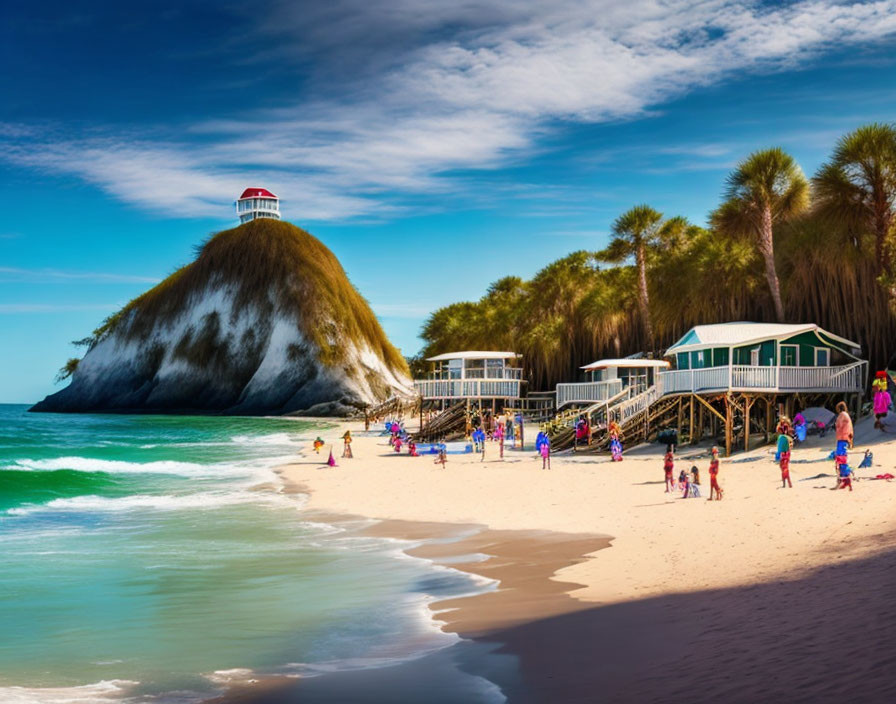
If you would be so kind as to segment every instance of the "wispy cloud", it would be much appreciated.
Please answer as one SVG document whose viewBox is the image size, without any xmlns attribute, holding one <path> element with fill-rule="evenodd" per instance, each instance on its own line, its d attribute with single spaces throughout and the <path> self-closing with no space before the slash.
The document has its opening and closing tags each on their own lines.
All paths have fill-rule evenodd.
<svg viewBox="0 0 896 704">
<path fill-rule="evenodd" d="M 302 60 L 317 49 L 332 58 L 345 47 L 343 61 L 366 61 L 362 82 L 345 83 L 342 93 L 324 88 L 292 105 L 240 113 L 166 134 L 59 138 L 0 132 L 5 158 L 20 165 L 78 177 L 137 207 L 188 216 L 219 215 L 250 178 L 282 192 L 286 214 L 302 219 L 329 220 L 395 213 L 405 207 L 400 195 L 452 190 L 456 170 L 496 168 L 537 149 L 542 137 L 566 123 L 593 123 L 638 118 L 697 88 L 716 84 L 743 73 L 782 71 L 804 65 L 830 49 L 870 45 L 896 34 L 896 0 L 857 2 L 814 0 L 775 5 L 755 1 L 707 0 L 700 2 L 635 0 L 622 4 L 608 0 L 509 1 L 444 3 L 397 0 L 384 10 L 378 3 L 338 0 L 321 8 L 297 12 L 285 3 L 247 33 L 250 38 L 266 37 L 265 49 L 244 57 L 246 61 Z M 708 144 L 691 168 L 722 168 L 731 158 Z"/>
<path fill-rule="evenodd" d="M 121 307 L 121 304 L 63 304 L 41 303 L 0 303 L 0 314 L 31 314 L 72 312 L 89 311 L 114 311 Z"/>
<path fill-rule="evenodd" d="M 162 279 L 158 277 L 102 272 L 87 272 L 69 271 L 45 268 L 41 269 L 33 269 L 9 267 L 0 267 L 0 280 L 38 283 L 72 281 L 84 281 L 98 283 L 157 283 Z"/>
</svg>

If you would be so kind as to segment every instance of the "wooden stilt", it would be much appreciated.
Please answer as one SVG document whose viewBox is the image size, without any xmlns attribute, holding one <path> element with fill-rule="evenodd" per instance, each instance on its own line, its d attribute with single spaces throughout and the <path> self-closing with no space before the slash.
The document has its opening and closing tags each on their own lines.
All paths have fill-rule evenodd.
<svg viewBox="0 0 896 704">
<path fill-rule="evenodd" d="M 733 428 L 732 406 L 730 394 L 728 394 L 724 397 L 725 415 L 725 435 L 726 457 L 730 457 L 731 451 Z"/>
<path fill-rule="evenodd" d="M 755 400 L 755 398 L 747 394 L 744 399 L 744 450 L 749 451 L 750 425 L 751 408 Z"/>
<path fill-rule="evenodd" d="M 694 417 L 695 405 L 694 399 L 695 395 L 691 393 L 689 400 L 689 443 L 694 445 L 695 439 L 695 427 L 694 425 L 695 421 Z"/>
<path fill-rule="evenodd" d="M 683 417 L 683 396 L 678 396 L 677 423 L 677 432 L 678 436 L 679 444 L 683 444 L 683 433 L 682 429 Z"/>
</svg>

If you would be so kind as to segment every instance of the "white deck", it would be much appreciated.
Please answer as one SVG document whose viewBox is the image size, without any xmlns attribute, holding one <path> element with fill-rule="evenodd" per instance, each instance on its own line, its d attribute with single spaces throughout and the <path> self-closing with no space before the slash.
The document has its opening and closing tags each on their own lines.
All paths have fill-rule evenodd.
<svg viewBox="0 0 896 704">
<path fill-rule="evenodd" d="M 556 388 L 557 395 L 556 404 L 558 409 L 570 403 L 593 403 L 610 399 L 622 391 L 622 380 L 617 378 L 603 381 L 579 383 L 566 383 L 558 384 Z"/>
<path fill-rule="evenodd" d="M 489 398 L 517 399 L 521 397 L 521 386 L 523 382 L 519 378 L 513 379 L 498 379 L 465 378 L 461 379 L 442 379 L 414 380 L 414 387 L 417 393 L 421 395 L 424 400 L 451 400 Z"/>
<path fill-rule="evenodd" d="M 721 391 L 796 392 L 861 392 L 864 388 L 868 362 L 862 361 L 847 365 L 827 367 L 793 367 L 734 365 L 690 370 L 676 370 L 658 373 L 658 383 L 662 395 L 685 393 Z"/>
</svg>

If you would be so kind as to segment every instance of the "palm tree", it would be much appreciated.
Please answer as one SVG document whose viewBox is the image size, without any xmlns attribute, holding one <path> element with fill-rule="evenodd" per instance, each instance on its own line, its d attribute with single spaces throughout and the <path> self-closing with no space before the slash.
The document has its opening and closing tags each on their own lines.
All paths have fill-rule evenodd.
<svg viewBox="0 0 896 704">
<path fill-rule="evenodd" d="M 877 274 L 892 274 L 892 267 L 887 246 L 896 218 L 896 129 L 895 125 L 875 123 L 861 127 L 840 138 L 830 161 L 823 165 L 813 179 L 816 203 L 819 214 L 837 220 L 858 234 L 869 233 L 874 237 Z"/>
<path fill-rule="evenodd" d="M 647 279 L 647 268 L 652 255 L 663 245 L 670 245 L 682 240 L 687 236 L 689 225 L 686 219 L 679 217 L 664 221 L 663 214 L 646 205 L 638 205 L 619 216 L 612 226 L 613 238 L 607 248 L 598 254 L 598 258 L 606 262 L 619 263 L 631 257 L 635 258 L 637 274 L 638 300 L 646 339 L 650 350 L 654 349 L 654 332 L 650 312 Z"/>
<path fill-rule="evenodd" d="M 788 221 L 806 210 L 809 204 L 809 184 L 795 160 L 779 147 L 753 152 L 729 175 L 725 192 L 725 203 L 710 216 L 713 226 L 726 235 L 753 237 L 764 260 L 766 277 L 778 322 L 783 322 L 785 318 L 775 261 L 773 232 L 776 225 Z"/>
</svg>

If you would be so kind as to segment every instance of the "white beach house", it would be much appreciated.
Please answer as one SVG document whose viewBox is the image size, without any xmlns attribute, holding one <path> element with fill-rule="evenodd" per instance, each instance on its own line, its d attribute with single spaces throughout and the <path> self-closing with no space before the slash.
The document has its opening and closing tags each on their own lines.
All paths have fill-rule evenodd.
<svg viewBox="0 0 896 704">
<path fill-rule="evenodd" d="M 522 370 L 518 363 L 521 355 L 511 352 L 489 351 L 463 351 L 441 354 L 427 359 L 432 365 L 432 371 L 423 379 L 414 380 L 414 388 L 424 401 L 497 400 L 506 402 L 517 401 L 521 398 L 525 382 L 522 377 Z"/>
<path fill-rule="evenodd" d="M 558 409 L 571 404 L 588 404 L 611 401 L 622 395 L 628 397 L 640 394 L 656 384 L 657 373 L 670 367 L 669 361 L 638 358 L 625 358 L 621 359 L 603 359 L 581 367 L 590 378 L 586 382 L 558 384 L 556 388 L 556 404 Z"/>
<path fill-rule="evenodd" d="M 241 224 L 260 218 L 281 219 L 278 197 L 266 189 L 254 187 L 245 189 L 235 204 L 238 217 Z"/>
</svg>

